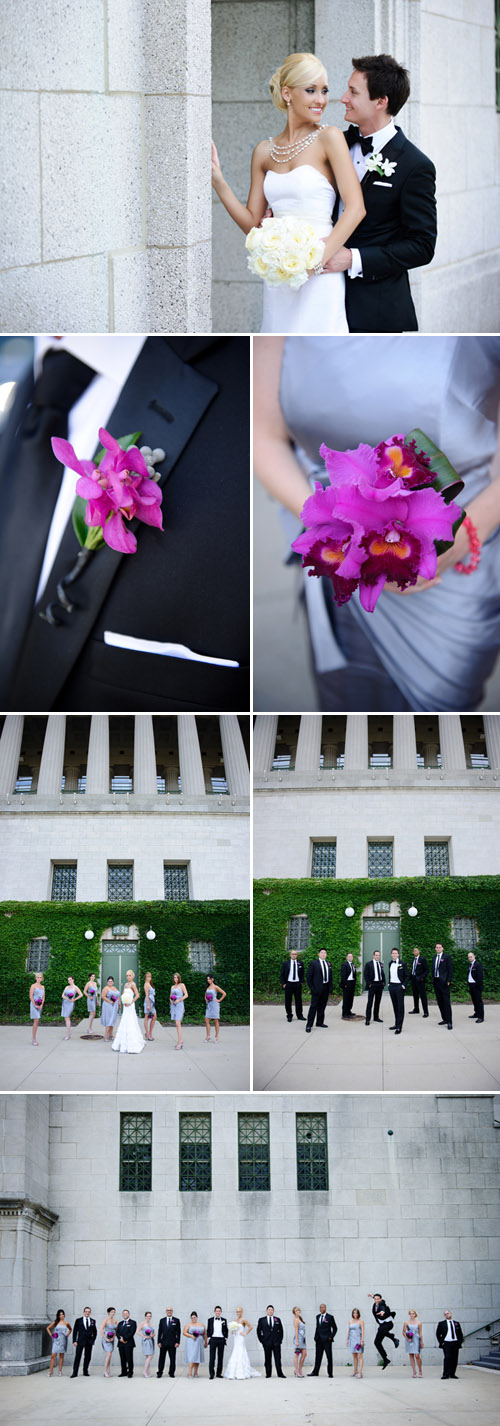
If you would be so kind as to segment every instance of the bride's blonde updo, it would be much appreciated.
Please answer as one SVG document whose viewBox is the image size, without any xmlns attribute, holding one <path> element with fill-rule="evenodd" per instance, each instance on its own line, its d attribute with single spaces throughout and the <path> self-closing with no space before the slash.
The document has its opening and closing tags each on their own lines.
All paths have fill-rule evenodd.
<svg viewBox="0 0 500 1426">
<path fill-rule="evenodd" d="M 286 110 L 287 106 L 282 96 L 282 87 L 304 87 L 320 77 L 325 71 L 324 67 L 318 57 L 310 53 L 293 53 L 287 57 L 279 69 L 274 73 L 269 82 L 272 101 L 276 108 L 280 110 Z"/>
</svg>

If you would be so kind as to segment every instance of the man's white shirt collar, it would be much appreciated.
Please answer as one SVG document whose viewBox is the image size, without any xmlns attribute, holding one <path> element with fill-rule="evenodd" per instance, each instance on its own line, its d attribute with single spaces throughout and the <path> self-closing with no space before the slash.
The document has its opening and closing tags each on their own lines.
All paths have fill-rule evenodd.
<svg viewBox="0 0 500 1426">
<path fill-rule="evenodd" d="M 397 129 L 392 117 L 388 124 L 371 135 L 363 136 L 372 139 L 373 152 L 378 153 L 397 134 Z"/>
</svg>

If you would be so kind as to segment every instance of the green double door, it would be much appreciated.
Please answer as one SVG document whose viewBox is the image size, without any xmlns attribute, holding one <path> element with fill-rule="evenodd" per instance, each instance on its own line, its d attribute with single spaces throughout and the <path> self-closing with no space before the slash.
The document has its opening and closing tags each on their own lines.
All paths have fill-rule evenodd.
<svg viewBox="0 0 500 1426">
<path fill-rule="evenodd" d="M 101 986 L 104 987 L 109 976 L 113 977 L 116 986 L 121 992 L 125 983 L 127 969 L 133 970 L 136 983 L 138 974 L 138 941 L 103 940 L 101 944 L 102 963 Z"/>
<path fill-rule="evenodd" d="M 393 947 L 400 948 L 400 919 L 396 917 L 364 917 L 363 922 L 363 968 L 368 960 L 372 959 L 374 952 L 380 951 L 385 970 L 386 980 L 388 979 L 388 965 L 391 958 L 391 951 Z"/>
</svg>

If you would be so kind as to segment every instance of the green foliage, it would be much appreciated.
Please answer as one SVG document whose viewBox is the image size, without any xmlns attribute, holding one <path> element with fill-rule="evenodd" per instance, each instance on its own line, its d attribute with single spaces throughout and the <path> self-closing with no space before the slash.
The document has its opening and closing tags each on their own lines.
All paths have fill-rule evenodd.
<svg viewBox="0 0 500 1426">
<path fill-rule="evenodd" d="M 358 961 L 362 939 L 362 916 L 368 906 L 377 901 L 398 902 L 401 918 L 401 954 L 408 964 L 416 944 L 429 961 L 437 941 L 453 956 L 453 1000 L 467 1002 L 467 951 L 457 948 L 453 941 L 452 917 L 475 918 L 479 939 L 477 953 L 484 966 L 484 992 L 487 999 L 500 1000 L 500 876 L 481 877 L 346 879 L 264 879 L 256 881 L 254 891 L 254 999 L 262 1001 L 280 996 L 280 967 L 286 953 L 287 928 L 290 917 L 306 913 L 310 919 L 310 947 L 301 957 L 306 965 L 323 945 L 327 947 L 332 966 L 334 993 L 338 993 L 341 964 L 350 950 Z M 418 917 L 410 918 L 406 913 L 413 902 L 418 907 Z M 355 914 L 351 919 L 344 917 L 345 906 L 354 907 Z"/>
<path fill-rule="evenodd" d="M 101 935 L 111 924 L 137 925 L 139 936 L 139 970 L 138 985 L 141 995 L 146 970 L 152 972 L 159 1018 L 166 1022 L 170 1017 L 169 995 L 173 972 L 178 970 L 187 987 L 186 1020 L 200 1025 L 204 1017 L 205 974 L 193 971 L 188 958 L 188 943 L 193 940 L 213 941 L 216 959 L 215 980 L 227 993 L 223 1014 L 226 1023 L 248 1023 L 250 990 L 249 917 L 248 901 L 211 901 L 182 902 L 42 902 L 0 902 L 0 953 L 2 968 L 2 1017 L 5 1021 L 29 1017 L 28 993 L 34 976 L 25 969 L 31 939 L 47 936 L 51 946 L 50 965 L 44 976 L 46 992 L 44 1019 L 59 1018 L 61 1010 L 61 995 L 70 973 L 82 991 L 91 971 L 99 981 Z M 87 1016 L 86 998 L 75 1005 L 74 1020 Z M 83 934 L 88 927 L 94 930 L 94 941 L 87 941 Z M 146 940 L 146 932 L 151 927 L 157 933 L 154 941 Z"/>
</svg>

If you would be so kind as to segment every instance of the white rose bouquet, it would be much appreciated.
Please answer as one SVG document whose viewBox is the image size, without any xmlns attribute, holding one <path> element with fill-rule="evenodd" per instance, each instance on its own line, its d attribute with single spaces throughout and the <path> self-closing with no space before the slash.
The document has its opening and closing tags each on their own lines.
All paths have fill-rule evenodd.
<svg viewBox="0 0 500 1426">
<path fill-rule="evenodd" d="M 317 237 L 312 225 L 304 220 L 292 217 L 265 218 L 259 228 L 253 227 L 248 234 L 245 243 L 248 256 L 247 260 L 250 271 L 260 277 L 272 286 L 287 284 L 294 289 L 300 288 L 308 279 L 308 273 L 321 263 L 324 250 L 324 241 Z"/>
<path fill-rule="evenodd" d="M 122 1004 L 127 1006 L 133 1003 L 134 997 L 134 993 L 131 987 L 127 986 L 123 989 L 122 998 Z"/>
</svg>

